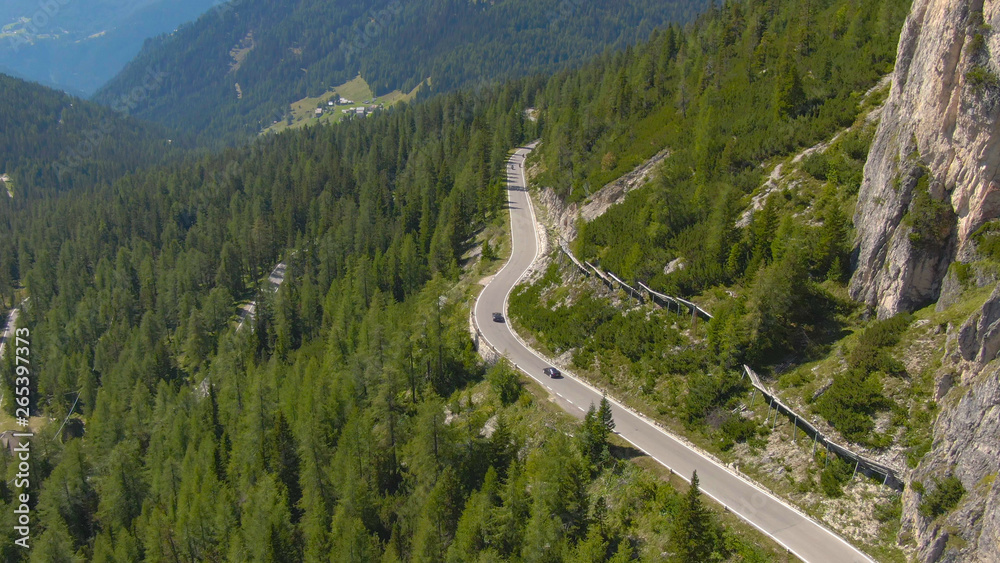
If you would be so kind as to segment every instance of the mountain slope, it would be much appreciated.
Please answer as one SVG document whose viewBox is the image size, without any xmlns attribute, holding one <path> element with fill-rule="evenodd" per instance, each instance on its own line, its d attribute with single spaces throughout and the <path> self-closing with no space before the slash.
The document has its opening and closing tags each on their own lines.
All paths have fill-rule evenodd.
<svg viewBox="0 0 1000 563">
<path fill-rule="evenodd" d="M 142 123 L 119 112 L 39 85 L 0 74 L 0 173 L 9 175 L 16 201 L 34 198 L 75 187 L 88 187 L 100 182 L 108 182 L 130 171 L 164 161 L 181 150 L 181 139 L 170 139 L 162 126 Z M 114 101 L 114 108 L 124 113 L 142 94 L 136 91 L 133 96 Z M 150 87 L 155 87 L 155 77 L 150 77 Z"/>
<path fill-rule="evenodd" d="M 207 16 L 173 34 L 153 40 L 129 66 L 95 95 L 101 104 L 137 85 L 148 67 L 167 73 L 164 88 L 137 109 L 138 116 L 215 136 L 244 139 L 285 116 L 289 104 L 302 98 L 318 95 L 361 74 L 379 95 L 399 88 L 406 93 L 429 78 L 425 91 L 438 92 L 534 72 L 548 72 L 599 53 L 644 39 L 654 27 L 673 21 L 682 21 L 697 13 L 706 2 L 699 0 L 616 0 L 610 3 L 592 3 L 573 0 L 506 0 L 489 4 L 464 0 L 423 0 L 413 1 L 301 0 L 290 5 L 248 0 L 223 7 L 229 10 L 224 18 Z"/>
<path fill-rule="evenodd" d="M 916 2 L 900 44 L 900 64 L 894 73 L 892 93 L 870 154 L 854 220 L 858 227 L 858 266 L 851 283 L 851 295 L 876 309 L 881 318 L 936 302 L 950 264 L 957 258 L 966 262 L 976 259 L 974 233 L 1000 214 L 1000 136 L 995 112 L 1000 95 L 996 52 L 998 37 L 987 23 L 997 16 L 998 8 L 985 14 L 972 2 Z"/>
<path fill-rule="evenodd" d="M 568 74 L 542 117 L 547 126 L 534 171 L 564 202 L 591 202 L 596 188 L 659 151 L 665 141 L 671 152 L 655 178 L 598 219 L 577 224 L 574 249 L 631 283 L 641 281 L 665 292 L 693 299 L 716 315 L 703 330 L 688 319 L 628 301 L 628 295 L 581 277 L 567 259 L 534 284 L 510 297 L 513 321 L 523 323 L 555 355 L 646 409 L 660 413 L 850 536 L 872 544 L 886 560 L 997 561 L 1000 487 L 997 482 L 998 350 L 1000 350 L 1000 199 L 997 196 L 998 103 L 1000 97 L 1000 6 L 967 0 L 917 0 L 905 20 L 907 2 L 829 3 L 782 7 L 794 10 L 777 18 L 766 2 L 727 6 L 717 19 L 705 18 L 679 49 L 676 64 L 662 69 L 653 56 L 640 51 L 620 65 L 622 80 L 608 81 L 609 72 L 597 64 L 591 80 Z M 796 439 L 796 429 L 752 392 L 736 371 L 744 361 L 763 371 L 766 382 L 784 402 L 850 447 L 894 467 L 906 482 L 901 496 L 853 472 L 858 468 Z M 638 119 L 600 120 L 615 115 L 614 104 L 641 100 Z M 590 107 L 565 111 L 564 98 L 592 100 Z M 652 73 L 642 73 L 638 59 L 652 56 Z M 654 88 L 638 88 L 651 75 Z"/>
<path fill-rule="evenodd" d="M 507 366 L 485 367 L 468 336 L 468 304 L 484 268 L 467 256 L 483 228 L 498 232 L 506 216 L 502 181 L 508 149 L 536 136 L 538 125 L 523 118 L 543 82 L 525 79 L 501 88 L 442 96 L 340 126 L 290 132 L 199 160 L 140 171 L 84 194 L 75 190 L 14 211 L 0 207 L 0 239 L 19 249 L 17 269 L 32 300 L 19 321 L 31 329 L 32 402 L 37 435 L 60 437 L 33 443 L 32 464 L 45 470 L 32 483 L 32 560 L 137 561 L 520 561 L 544 554 L 555 560 L 661 560 L 668 549 L 687 561 L 714 557 L 759 561 L 782 555 L 760 549 L 761 536 L 732 525 L 733 517 L 708 511 L 695 487 L 685 496 L 625 459 L 635 456 L 611 434 L 611 420 L 593 413 L 582 427 L 557 415 L 548 401 L 535 401 Z M 234 300 L 248 297 L 281 256 L 287 266 L 278 292 L 260 291 L 253 322 L 236 329 Z M 14 546 L 14 525 L 0 529 L 2 561 L 26 562 L 29 553 Z M 16 374 L 9 354 L 0 363 L 0 387 L 10 397 Z M 0 480 L 0 514 L 12 515 L 16 486 Z"/>
<path fill-rule="evenodd" d="M 178 25 L 195 19 L 219 0 L 91 0 L 40 2 L 36 0 L 7 0 L 0 7 L 0 64 L 19 76 L 79 95 L 90 95 L 122 69 L 140 50 L 146 39 L 172 30 Z"/>
<path fill-rule="evenodd" d="M 917 0 L 903 30 L 890 96 L 867 161 L 855 215 L 857 262 L 850 286 L 852 296 L 866 304 L 880 318 L 919 309 L 933 310 L 938 317 L 925 366 L 939 413 L 934 420 L 933 440 L 911 474 L 911 486 L 903 496 L 903 524 L 900 538 L 914 541 L 920 561 L 996 561 L 1000 556 L 1000 487 L 997 483 L 998 436 L 1000 323 L 1000 225 L 999 122 L 997 109 L 1000 98 L 1000 36 L 995 27 L 1000 20 L 1000 4 L 961 0 Z"/>
</svg>

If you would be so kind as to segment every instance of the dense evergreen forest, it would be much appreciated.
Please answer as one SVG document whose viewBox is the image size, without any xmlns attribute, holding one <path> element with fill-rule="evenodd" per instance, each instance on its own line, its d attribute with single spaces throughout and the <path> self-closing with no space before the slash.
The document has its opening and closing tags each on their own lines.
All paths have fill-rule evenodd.
<svg viewBox="0 0 1000 563">
<path fill-rule="evenodd" d="M 19 322 L 32 330 L 32 398 L 40 421 L 51 419 L 33 445 L 33 561 L 283 561 L 316 560 L 360 561 L 595 561 L 660 560 L 668 552 L 680 560 L 767 557 L 751 540 L 726 531 L 701 502 L 696 486 L 686 496 L 611 454 L 608 405 L 592 411 L 581 428 L 539 410 L 509 367 L 484 368 L 467 333 L 469 283 L 459 284 L 463 255 L 478 230 L 505 217 L 502 172 L 508 149 L 538 135 L 538 124 L 524 119 L 544 81 L 526 80 L 476 94 L 456 93 L 359 121 L 270 137 L 248 147 L 137 171 L 109 184 L 0 208 L 0 232 L 30 300 Z M 12 543 L 12 484 L 0 485 L 4 560 L 19 561 L 27 555 Z M 285 282 L 276 293 L 258 294 L 259 281 L 282 256 L 289 263 Z M 234 329 L 235 302 L 259 295 L 252 329 Z M 12 354 L 0 366 L 5 390 L 14 382 Z M 17 468 L 4 456 L 5 474 Z"/>
<path fill-rule="evenodd" d="M 504 366 L 483 366 L 468 335 L 467 253 L 484 227 L 504 221 L 503 164 L 511 147 L 541 136 L 540 181 L 574 202 L 666 146 L 673 152 L 657 182 L 581 229 L 575 250 L 624 276 L 685 296 L 727 283 L 740 292 L 719 304 L 703 344 L 655 365 L 649 350 L 680 345 L 680 334 L 650 333 L 652 324 L 593 302 L 565 317 L 542 313 L 543 289 L 560 283 L 555 269 L 510 302 L 543 323 L 549 338 L 575 342 L 587 326 L 599 337 L 575 361 L 585 368 L 602 349 L 628 359 L 637 379 L 662 370 L 690 374 L 691 391 L 673 398 L 693 427 L 741 391 L 728 369 L 744 360 L 772 364 L 803 343 L 824 343 L 818 322 L 837 314 L 836 289 L 845 276 L 848 209 L 868 141 L 864 127 L 844 137 L 809 169 L 829 182 L 819 206 L 772 195 L 744 228 L 736 226 L 747 195 L 762 183 L 760 162 L 810 145 L 853 123 L 864 105 L 862 93 L 890 68 L 905 0 L 747 0 L 715 8 L 688 27 L 670 26 L 622 52 L 604 54 L 582 68 L 439 96 L 336 126 L 285 133 L 210 156 L 157 157 L 101 171 L 99 180 L 31 201 L 0 197 L 0 276 L 8 275 L 8 305 L 16 288 L 32 298 L 20 321 L 32 330 L 33 402 L 46 431 L 35 442 L 34 561 L 288 561 L 337 559 L 348 561 L 660 561 L 765 560 L 768 554 L 725 528 L 702 506 L 695 486 L 686 497 L 613 455 L 607 409 L 594 409 L 581 427 L 551 418 Z M 161 95 L 137 106 L 140 115 L 221 135 L 250 135 L 275 107 L 330 85 L 310 70 L 289 90 L 278 89 L 277 69 L 343 68 L 313 45 L 341 45 L 358 14 L 292 11 L 296 19 L 274 19 L 274 43 L 262 41 L 240 69 L 269 102 L 244 109 L 228 89 L 244 76 L 227 76 L 230 49 L 268 20 L 263 3 L 245 3 L 154 43 L 103 97 L 129 88 L 158 52 L 175 53 Z M 480 61 L 456 48 L 423 65 L 378 66 L 377 87 L 405 86 L 445 68 L 435 90 L 459 86 Z M 12 546 L 11 483 L 0 484 L 3 558 L 16 562 L 26 555 Z M 585 36 L 601 20 L 576 14 L 545 25 L 567 25 L 567 36 Z M 235 331 L 235 303 L 255 297 L 260 302 L 251 328 Z M 289 264 L 285 282 L 276 293 L 262 292 L 261 280 L 280 258 Z M 404 33 L 392 23 L 365 47 L 386 54 Z M 21 154 L 61 153 L 46 134 L 21 140 Z M 440 10 L 478 10 L 487 15 L 509 4 L 445 3 Z M 520 73 L 529 65 L 512 52 L 499 55 L 503 72 Z M 305 18 L 332 25 L 312 43 L 301 31 Z M 624 18 L 607 32 L 622 44 L 636 41 Z M 9 354 L 0 367 L 6 394 L 14 378 Z M 868 378 L 871 358 L 860 354 L 854 376 Z M 39 121 L 55 126 L 60 105 L 51 103 Z M 137 139 L 108 150 L 147 150 L 148 142 Z M 662 266 L 680 256 L 687 266 L 669 275 Z M 751 440 L 757 429 L 732 428 L 736 439 Z M 889 343 L 897 326 L 875 331 Z M 599 8 L 573 3 L 583 14 Z M 9 477 L 16 467 L 2 456 Z"/>
<path fill-rule="evenodd" d="M 849 218 L 873 130 L 863 124 L 838 138 L 831 150 L 807 160 L 808 169 L 824 185 L 814 202 L 787 192 L 760 199 L 759 210 L 744 224 L 740 220 L 752 194 L 767 180 L 762 164 L 775 157 L 789 155 L 832 137 L 881 100 L 863 95 L 893 68 L 898 34 L 910 3 L 906 0 L 766 1 L 732 2 L 714 9 L 683 34 L 678 27 L 657 33 L 649 43 L 604 57 L 580 70 L 555 75 L 538 101 L 544 122 L 542 147 L 536 157 L 541 166 L 540 185 L 552 187 L 566 202 L 579 201 L 667 146 L 670 152 L 654 187 L 636 192 L 593 222 L 581 224 L 575 246 L 581 258 L 594 260 L 628 280 L 641 280 L 670 294 L 691 296 L 718 285 L 747 284 L 750 296 L 739 305 L 740 314 L 720 314 L 718 345 L 728 346 L 726 364 L 774 362 L 802 343 L 781 327 L 804 326 L 811 339 L 825 302 L 818 281 L 845 282 L 850 264 Z M 665 274 L 664 267 L 677 258 L 685 265 Z M 761 300 L 776 293 L 785 299 Z M 764 310 L 777 302 L 782 310 Z"/>
<path fill-rule="evenodd" d="M 18 200 L 49 196 L 56 192 L 76 188 L 84 189 L 102 182 L 109 182 L 131 170 L 164 162 L 181 153 L 186 146 L 185 137 L 172 135 L 164 127 L 129 118 L 129 111 L 146 95 L 147 89 L 155 87 L 157 77 L 146 76 L 147 88 L 113 100 L 105 107 L 32 83 L 0 74 L 0 173 L 12 177 Z"/>
<path fill-rule="evenodd" d="M 103 104 L 132 89 L 150 68 L 167 74 L 163 87 L 136 109 L 138 116 L 202 135 L 206 142 L 221 137 L 233 142 L 250 138 L 286 114 L 289 104 L 308 96 L 316 96 L 361 74 L 379 95 L 398 89 L 408 92 L 426 80 L 423 95 L 449 91 L 461 86 L 482 85 L 518 76 L 549 72 L 647 38 L 654 28 L 672 21 L 687 21 L 704 9 L 704 0 L 619 0 L 609 3 L 574 0 L 507 0 L 487 3 L 464 0 L 375 1 L 339 0 L 307 0 L 290 3 L 238 0 L 171 34 L 149 41 L 141 54 L 118 76 L 96 94 L 95 100 Z M 233 56 L 234 49 L 250 49 L 238 66 Z"/>
<path fill-rule="evenodd" d="M 183 135 L 171 135 L 161 126 L 130 118 L 127 114 L 138 94 L 116 100 L 112 109 L 6 75 L 0 76 L 0 175 L 7 179 L 0 184 L 0 220 L 5 224 L 0 241 L 0 310 L 10 307 L 15 299 L 14 288 L 25 273 L 18 266 L 19 243 L 12 233 L 14 215 L 25 213 L 40 199 L 52 198 L 71 190 L 80 199 L 103 198 L 108 184 L 134 170 L 172 161 L 191 154 L 193 150 Z"/>
</svg>

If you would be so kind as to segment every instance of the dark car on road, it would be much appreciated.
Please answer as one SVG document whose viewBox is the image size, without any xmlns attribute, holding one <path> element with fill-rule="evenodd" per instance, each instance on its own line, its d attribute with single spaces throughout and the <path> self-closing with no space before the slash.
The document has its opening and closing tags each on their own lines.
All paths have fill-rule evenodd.
<svg viewBox="0 0 1000 563">
<path fill-rule="evenodd" d="M 504 321 L 504 316 L 499 312 L 493 312 L 492 317 L 494 322 L 503 323 Z"/>
<path fill-rule="evenodd" d="M 557 368 L 553 367 L 548 367 L 543 370 L 543 373 L 551 378 L 558 378 L 563 377 L 561 373 Z"/>
</svg>

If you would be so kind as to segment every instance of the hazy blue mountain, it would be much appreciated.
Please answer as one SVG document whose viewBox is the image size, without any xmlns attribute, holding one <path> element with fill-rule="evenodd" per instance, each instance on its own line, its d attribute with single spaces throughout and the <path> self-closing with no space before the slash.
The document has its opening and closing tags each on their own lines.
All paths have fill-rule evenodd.
<svg viewBox="0 0 1000 563">
<path fill-rule="evenodd" d="M 146 39 L 174 30 L 179 24 L 196 19 L 220 0 L 47 0 L 4 0 L 0 5 L 0 67 L 6 72 L 80 95 L 89 95 L 117 73 L 140 51 Z"/>
</svg>

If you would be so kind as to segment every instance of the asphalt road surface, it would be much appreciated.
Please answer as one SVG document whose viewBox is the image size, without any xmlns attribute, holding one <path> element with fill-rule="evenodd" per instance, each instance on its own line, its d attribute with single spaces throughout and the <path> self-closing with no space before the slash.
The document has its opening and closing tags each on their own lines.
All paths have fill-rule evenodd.
<svg viewBox="0 0 1000 563">
<path fill-rule="evenodd" d="M 20 308 L 20 305 L 11 310 L 5 321 L 5 323 L 0 331 L 0 358 L 3 358 L 8 340 L 13 337 L 15 327 Z"/>
<path fill-rule="evenodd" d="M 687 479 L 697 470 L 702 491 L 775 540 L 793 554 L 808 562 L 854 562 L 871 560 L 833 532 L 696 450 L 615 401 L 611 400 L 616 433 L 652 458 Z M 589 405 L 599 403 L 603 393 L 570 374 L 555 380 L 543 374 L 543 369 L 550 365 L 518 338 L 506 323 L 493 322 L 492 312 L 503 312 L 506 319 L 508 295 L 536 258 L 538 251 L 534 217 L 524 175 L 524 161 L 533 146 L 518 149 L 507 164 L 509 205 L 513 251 L 508 262 L 482 292 L 475 305 L 474 316 L 485 340 L 525 373 L 547 388 L 561 406 L 581 419 Z"/>
<path fill-rule="evenodd" d="M 276 291 L 283 282 L 285 277 L 286 265 L 284 262 L 279 262 L 269 275 L 268 279 L 269 287 L 272 292 Z M 252 319 L 255 313 L 257 302 L 253 300 L 239 307 L 237 313 L 238 323 L 236 331 L 241 329 L 247 319 Z"/>
</svg>

